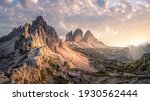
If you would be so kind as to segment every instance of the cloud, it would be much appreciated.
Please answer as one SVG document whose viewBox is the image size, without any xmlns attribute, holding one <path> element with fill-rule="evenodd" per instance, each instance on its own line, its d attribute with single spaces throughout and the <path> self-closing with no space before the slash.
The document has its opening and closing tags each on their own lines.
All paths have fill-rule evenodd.
<svg viewBox="0 0 150 101">
<path fill-rule="evenodd" d="M 119 43 L 119 40 L 121 45 L 121 40 L 125 41 L 126 40 L 127 40 L 129 36 L 136 36 L 136 32 L 142 39 L 142 34 L 138 34 L 143 31 L 145 37 L 149 35 L 150 35 L 150 31 L 149 30 L 150 26 L 149 22 L 150 14 L 149 7 L 145 5 L 149 5 L 148 0 L 134 0 L 135 2 L 132 0 L 17 0 L 15 4 L 11 1 L 9 8 L 6 6 L 0 6 L 0 32 L 7 34 L 14 28 L 12 27 L 17 27 L 21 25 L 24 25 L 25 22 L 30 22 L 34 20 L 37 16 L 42 15 L 49 25 L 53 26 L 56 30 L 58 34 L 62 36 L 68 33 L 69 31 L 74 30 L 79 27 L 80 28 L 81 28 L 85 31 L 89 29 L 92 31 L 97 38 L 107 44 L 112 45 Z M 117 36 L 119 39 L 115 40 Z M 0 2 L 4 1 L 6 0 L 1 0 Z M 111 35 L 111 39 L 109 39 L 110 37 Z"/>
<path fill-rule="evenodd" d="M 37 1 L 39 0 L 16 0 L 20 2 L 20 4 L 24 6 L 25 7 L 31 7 L 39 2 Z"/>
<path fill-rule="evenodd" d="M 3 5 L 7 5 L 7 6 L 12 4 L 13 0 L 0 0 L 0 4 Z"/>
<path fill-rule="evenodd" d="M 148 3 L 150 3 L 150 0 L 144 0 Z"/>
</svg>

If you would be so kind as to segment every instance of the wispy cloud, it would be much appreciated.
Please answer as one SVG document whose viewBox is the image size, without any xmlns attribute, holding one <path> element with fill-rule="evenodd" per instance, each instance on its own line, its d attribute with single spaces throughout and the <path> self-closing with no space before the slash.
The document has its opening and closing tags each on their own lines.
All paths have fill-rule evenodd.
<svg viewBox="0 0 150 101">
<path fill-rule="evenodd" d="M 20 25 L 24 24 L 26 22 L 31 22 L 34 18 L 35 20 L 36 16 L 41 15 L 46 19 L 49 24 L 55 27 L 59 34 L 63 36 L 64 35 L 71 30 L 75 30 L 74 29 L 79 27 L 85 30 L 89 29 L 101 40 L 108 44 L 113 45 L 117 43 L 115 37 L 119 37 L 118 41 L 124 40 L 125 42 L 128 38 L 123 38 L 120 36 L 130 36 L 134 37 L 131 40 L 134 38 L 136 32 L 140 37 L 140 32 L 142 32 L 141 37 L 144 32 L 144 37 L 148 37 L 150 34 L 150 29 L 149 31 L 150 25 L 149 21 L 150 15 L 150 0 L 1 0 L 0 3 L 0 32 L 7 34 L 16 26 L 17 27 Z M 114 38 L 110 40 L 109 38 L 110 36 L 114 37 Z M 129 41 L 128 44 L 130 43 Z"/>
<path fill-rule="evenodd" d="M 38 2 L 38 0 L 16 0 L 19 1 L 22 6 L 27 7 L 32 7 L 32 6 L 37 4 Z"/>
<path fill-rule="evenodd" d="M 10 6 L 12 4 L 13 0 L 0 0 L 0 5 L 3 6 L 1 5 Z"/>
</svg>

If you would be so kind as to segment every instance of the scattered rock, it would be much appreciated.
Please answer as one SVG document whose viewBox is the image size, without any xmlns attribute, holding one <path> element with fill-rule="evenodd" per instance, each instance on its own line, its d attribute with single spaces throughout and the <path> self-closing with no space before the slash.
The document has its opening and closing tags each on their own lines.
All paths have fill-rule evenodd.
<svg viewBox="0 0 150 101">
<path fill-rule="evenodd" d="M 4 73 L 0 71 L 0 84 L 5 84 L 10 82 L 10 79 L 8 77 L 4 76 Z"/>
</svg>

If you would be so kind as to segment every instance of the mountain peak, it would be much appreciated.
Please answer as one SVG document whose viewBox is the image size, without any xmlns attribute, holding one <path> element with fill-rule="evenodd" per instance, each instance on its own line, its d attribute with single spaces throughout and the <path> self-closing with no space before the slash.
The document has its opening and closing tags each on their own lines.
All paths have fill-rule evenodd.
<svg viewBox="0 0 150 101">
<path fill-rule="evenodd" d="M 37 16 L 37 21 L 39 19 L 44 20 L 42 16 Z"/>
<path fill-rule="evenodd" d="M 23 26 L 23 28 L 20 32 L 21 37 L 17 40 L 15 44 L 15 48 L 13 49 L 23 49 L 25 48 L 25 50 L 30 50 L 30 48 L 37 47 L 47 46 L 54 52 L 55 52 L 57 47 L 59 47 L 61 41 L 60 40 L 58 37 L 58 36 L 55 30 L 52 26 L 47 25 L 46 20 L 45 22 L 42 16 L 38 16 L 32 23 L 32 25 L 31 25 L 27 23 Z M 28 47 L 29 48 L 26 48 L 24 47 Z"/>
<path fill-rule="evenodd" d="M 69 68 L 78 68 L 91 72 L 95 72 L 96 70 L 88 63 L 90 63 L 88 59 L 80 53 L 71 49 L 68 45 L 64 44 L 57 34 L 57 33 L 53 27 L 48 25 L 47 24 L 44 20 L 42 16 L 38 16 L 37 19 L 32 22 L 32 24 L 26 23 L 22 26 L 14 29 L 10 34 L 0 39 L 0 73 L 3 69 L 6 74 L 10 80 L 11 83 L 31 83 L 48 82 L 55 83 L 55 81 L 60 81 L 60 79 L 56 80 L 55 79 L 56 77 L 60 78 L 61 76 L 61 81 L 67 80 L 67 81 L 71 80 L 68 73 Z M 74 35 L 76 35 L 74 38 L 77 40 L 83 37 L 79 35 L 82 35 L 82 31 L 78 29 L 75 33 Z M 0 75 L 0 84 L 4 75 L 1 78 L 1 72 Z"/>
<path fill-rule="evenodd" d="M 91 31 L 89 30 L 87 30 L 87 31 L 84 36 L 84 37 L 88 36 L 89 37 L 94 37 Z"/>
<path fill-rule="evenodd" d="M 82 47 L 87 47 L 85 48 L 90 47 L 90 48 L 93 47 L 95 48 L 96 47 L 104 47 L 107 45 L 103 45 L 105 44 L 100 41 L 98 41 L 98 39 L 94 36 L 90 30 L 86 30 L 88 31 L 83 35 L 83 33 L 81 29 L 79 28 L 77 28 L 74 32 L 74 34 L 72 31 L 67 34 L 66 37 L 66 41 L 71 42 L 75 42 L 79 44 L 77 45 L 80 45 Z"/>
<path fill-rule="evenodd" d="M 81 40 L 89 43 L 93 42 L 97 42 L 98 41 L 93 35 L 89 29 L 84 35 L 83 39 Z"/>
<path fill-rule="evenodd" d="M 72 41 L 73 39 L 72 40 L 73 36 L 73 32 L 71 30 L 66 36 L 66 41 Z"/>
<path fill-rule="evenodd" d="M 46 22 L 43 18 L 42 16 L 38 16 L 39 17 L 35 18 L 37 19 L 32 22 L 32 28 L 36 28 L 37 27 L 42 26 L 45 31 L 47 27 L 48 26 Z"/>
<path fill-rule="evenodd" d="M 38 23 L 43 22 L 44 22 L 44 20 L 42 16 L 38 16 L 36 19 L 36 22 L 40 22 Z"/>
<path fill-rule="evenodd" d="M 72 36 L 74 41 L 77 42 L 81 41 L 83 36 L 83 31 L 79 28 L 77 28 L 74 33 L 73 36 Z"/>
</svg>

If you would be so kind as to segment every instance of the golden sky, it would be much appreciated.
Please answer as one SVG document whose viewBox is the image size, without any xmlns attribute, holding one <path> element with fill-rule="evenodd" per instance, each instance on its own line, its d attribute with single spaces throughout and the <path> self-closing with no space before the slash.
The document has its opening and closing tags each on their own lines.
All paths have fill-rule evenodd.
<svg viewBox="0 0 150 101">
<path fill-rule="evenodd" d="M 41 15 L 46 20 L 48 24 L 54 27 L 61 38 L 63 37 L 64 38 L 66 34 L 72 30 L 73 31 L 78 28 L 79 28 L 83 29 L 84 33 L 86 30 L 91 30 L 96 38 L 104 43 L 108 45 L 117 46 L 123 46 L 121 47 L 127 46 L 131 44 L 136 45 L 149 41 L 150 33 L 150 0 L 0 0 L 0 36 L 6 35 L 10 33 L 13 29 L 15 27 L 22 25 L 27 22 L 27 23 L 31 23 L 37 16 Z"/>
</svg>

